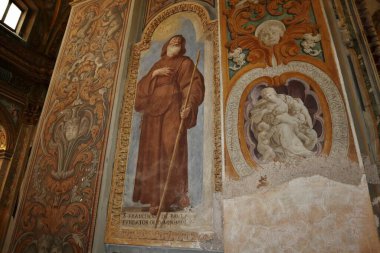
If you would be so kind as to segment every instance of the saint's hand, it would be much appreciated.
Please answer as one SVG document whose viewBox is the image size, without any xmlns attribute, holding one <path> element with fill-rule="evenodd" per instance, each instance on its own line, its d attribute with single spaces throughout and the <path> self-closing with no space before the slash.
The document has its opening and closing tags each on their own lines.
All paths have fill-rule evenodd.
<svg viewBox="0 0 380 253">
<path fill-rule="evenodd" d="M 170 76 L 172 74 L 173 70 L 172 68 L 166 67 L 162 67 L 164 68 L 160 68 L 153 71 L 152 76 L 152 77 L 161 76 Z"/>
<path fill-rule="evenodd" d="M 180 113 L 181 119 L 186 119 L 189 115 L 191 108 L 192 107 L 185 107 L 187 108 L 182 108 Z"/>
</svg>

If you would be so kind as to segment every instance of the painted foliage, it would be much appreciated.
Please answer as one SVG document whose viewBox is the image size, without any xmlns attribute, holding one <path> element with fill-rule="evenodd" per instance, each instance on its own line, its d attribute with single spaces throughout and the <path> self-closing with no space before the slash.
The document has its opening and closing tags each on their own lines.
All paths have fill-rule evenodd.
<svg viewBox="0 0 380 253">
<path fill-rule="evenodd" d="M 229 175 L 246 176 L 261 168 L 273 170 L 269 164 L 323 155 L 335 156 L 339 154 L 355 160 L 355 153 L 351 141 L 349 126 L 332 48 L 320 1 L 316 0 L 302 1 L 291 0 L 273 1 L 240 1 L 226 0 L 222 9 L 224 22 L 227 26 L 224 30 L 224 68 L 229 70 L 223 74 L 225 80 L 224 93 L 226 120 L 226 147 L 228 152 L 227 171 Z"/>
<path fill-rule="evenodd" d="M 79 3 L 73 6 L 71 17 L 52 80 L 37 134 L 34 149 L 29 166 L 31 173 L 26 188 L 26 195 L 22 202 L 12 242 L 11 252 L 91 252 L 95 216 L 103 165 L 113 99 L 129 7 L 129 1 L 91 1 L 83 4 Z"/>
<path fill-rule="evenodd" d="M 285 64 L 290 61 L 298 59 L 308 59 L 300 56 L 309 56 L 315 57 L 319 60 L 324 60 L 321 48 L 321 35 L 316 22 L 311 1 L 271 1 L 264 3 L 257 1 L 231 1 L 226 1 L 226 7 L 224 14 L 228 17 L 227 22 L 228 28 L 227 47 L 229 51 L 228 57 L 229 59 L 230 78 L 242 67 L 248 64 L 252 64 L 256 67 L 275 66 L 279 64 Z"/>
</svg>

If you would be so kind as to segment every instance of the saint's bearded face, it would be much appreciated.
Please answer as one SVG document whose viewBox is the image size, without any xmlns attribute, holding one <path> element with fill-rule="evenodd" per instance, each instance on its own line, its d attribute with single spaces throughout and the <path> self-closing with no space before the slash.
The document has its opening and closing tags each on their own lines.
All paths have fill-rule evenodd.
<svg viewBox="0 0 380 253">
<path fill-rule="evenodd" d="M 167 47 L 167 56 L 170 57 L 177 56 L 181 50 L 181 44 L 177 42 L 179 40 L 175 38 L 172 38 Z"/>
</svg>

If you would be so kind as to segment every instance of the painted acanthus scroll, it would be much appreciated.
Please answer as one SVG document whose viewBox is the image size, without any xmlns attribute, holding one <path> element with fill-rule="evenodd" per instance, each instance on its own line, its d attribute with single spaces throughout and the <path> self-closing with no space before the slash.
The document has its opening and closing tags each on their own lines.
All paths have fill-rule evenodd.
<svg viewBox="0 0 380 253">
<path fill-rule="evenodd" d="M 37 134 L 38 144 L 31 163 L 32 177 L 27 186 L 27 194 L 21 208 L 12 243 L 12 252 L 41 252 L 91 252 L 94 214 L 96 215 L 96 201 L 99 189 L 99 171 L 103 155 L 109 117 L 112 106 L 113 89 L 121 54 L 121 45 L 124 37 L 122 33 L 128 11 L 129 1 L 108 1 L 93 1 L 73 8 L 72 18 L 62 48 L 60 57 L 57 62 L 56 71 L 52 79 L 50 95 L 47 99 L 47 109 L 41 119 L 41 128 Z"/>
<path fill-rule="evenodd" d="M 84 165 L 84 161 L 79 161 L 73 166 L 72 162 L 75 162 L 76 159 L 72 159 L 75 153 L 81 153 L 82 149 L 77 149 L 81 142 L 88 142 L 91 138 L 90 126 L 94 126 L 94 120 L 95 116 L 89 107 L 74 106 L 74 107 L 63 111 L 63 115 L 54 126 L 53 132 L 54 132 L 53 140 L 49 143 L 50 148 L 57 149 L 58 161 L 57 169 L 51 171 L 51 175 L 55 180 L 66 179 L 73 175 L 76 170 Z"/>
<path fill-rule="evenodd" d="M 226 15 L 227 19 L 228 30 L 230 35 L 230 40 L 226 45 L 232 54 L 238 48 L 248 52 L 246 59 L 247 63 L 262 67 L 269 66 L 273 66 L 290 62 L 293 57 L 303 53 L 298 42 L 303 40 L 305 34 L 311 34 L 312 38 L 318 34 L 318 28 L 312 19 L 311 10 L 311 0 L 300 1 L 290 0 L 252 1 L 247 1 L 229 0 L 228 7 L 224 14 Z M 310 53 L 315 53 L 318 51 L 313 51 Z"/>
</svg>

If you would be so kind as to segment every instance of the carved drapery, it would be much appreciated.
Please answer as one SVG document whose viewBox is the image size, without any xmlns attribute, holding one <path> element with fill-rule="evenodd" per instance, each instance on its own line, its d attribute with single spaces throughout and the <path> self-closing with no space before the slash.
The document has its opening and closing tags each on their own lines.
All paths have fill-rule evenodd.
<svg viewBox="0 0 380 253">
<path fill-rule="evenodd" d="M 325 117 L 325 125 L 327 129 L 325 134 L 329 143 L 324 143 L 324 153 L 337 157 L 343 155 L 347 155 L 349 148 L 349 128 L 343 100 L 339 94 L 339 91 L 330 78 L 324 73 L 310 64 L 298 62 L 292 62 L 287 65 L 283 65 L 276 68 L 256 69 L 250 71 L 244 74 L 242 78 L 237 81 L 230 93 L 226 105 L 226 146 L 230 156 L 231 161 L 235 169 L 240 176 L 246 176 L 254 172 L 253 168 L 257 166 L 243 156 L 245 152 L 241 151 L 243 145 L 236 140 L 242 139 L 242 137 L 239 138 L 240 124 L 236 124 L 239 120 L 239 103 L 243 93 L 247 86 L 262 77 L 281 77 L 282 74 L 290 72 L 292 76 L 296 76 L 300 81 L 302 76 L 294 73 L 300 73 L 315 81 L 315 87 L 320 86 L 320 90 L 319 94 L 325 94 L 326 98 L 321 95 L 318 97 L 327 100 L 323 103 L 328 105 L 323 112 Z M 266 165 L 262 164 L 260 167 L 265 169 L 269 176 L 269 171 L 273 166 L 272 164 Z M 339 129 L 339 131 L 331 131 L 331 129 Z M 284 178 L 289 173 L 285 172 Z"/>
<path fill-rule="evenodd" d="M 91 251 L 95 215 L 100 184 L 108 131 L 120 61 L 130 1 L 90 1 L 74 4 L 68 27 L 58 59 L 38 131 L 36 135 L 37 140 L 29 165 L 31 176 L 26 186 L 26 194 L 22 201 L 15 230 L 13 234 L 10 252 L 20 252 L 38 250 L 85 252 Z"/>
</svg>

